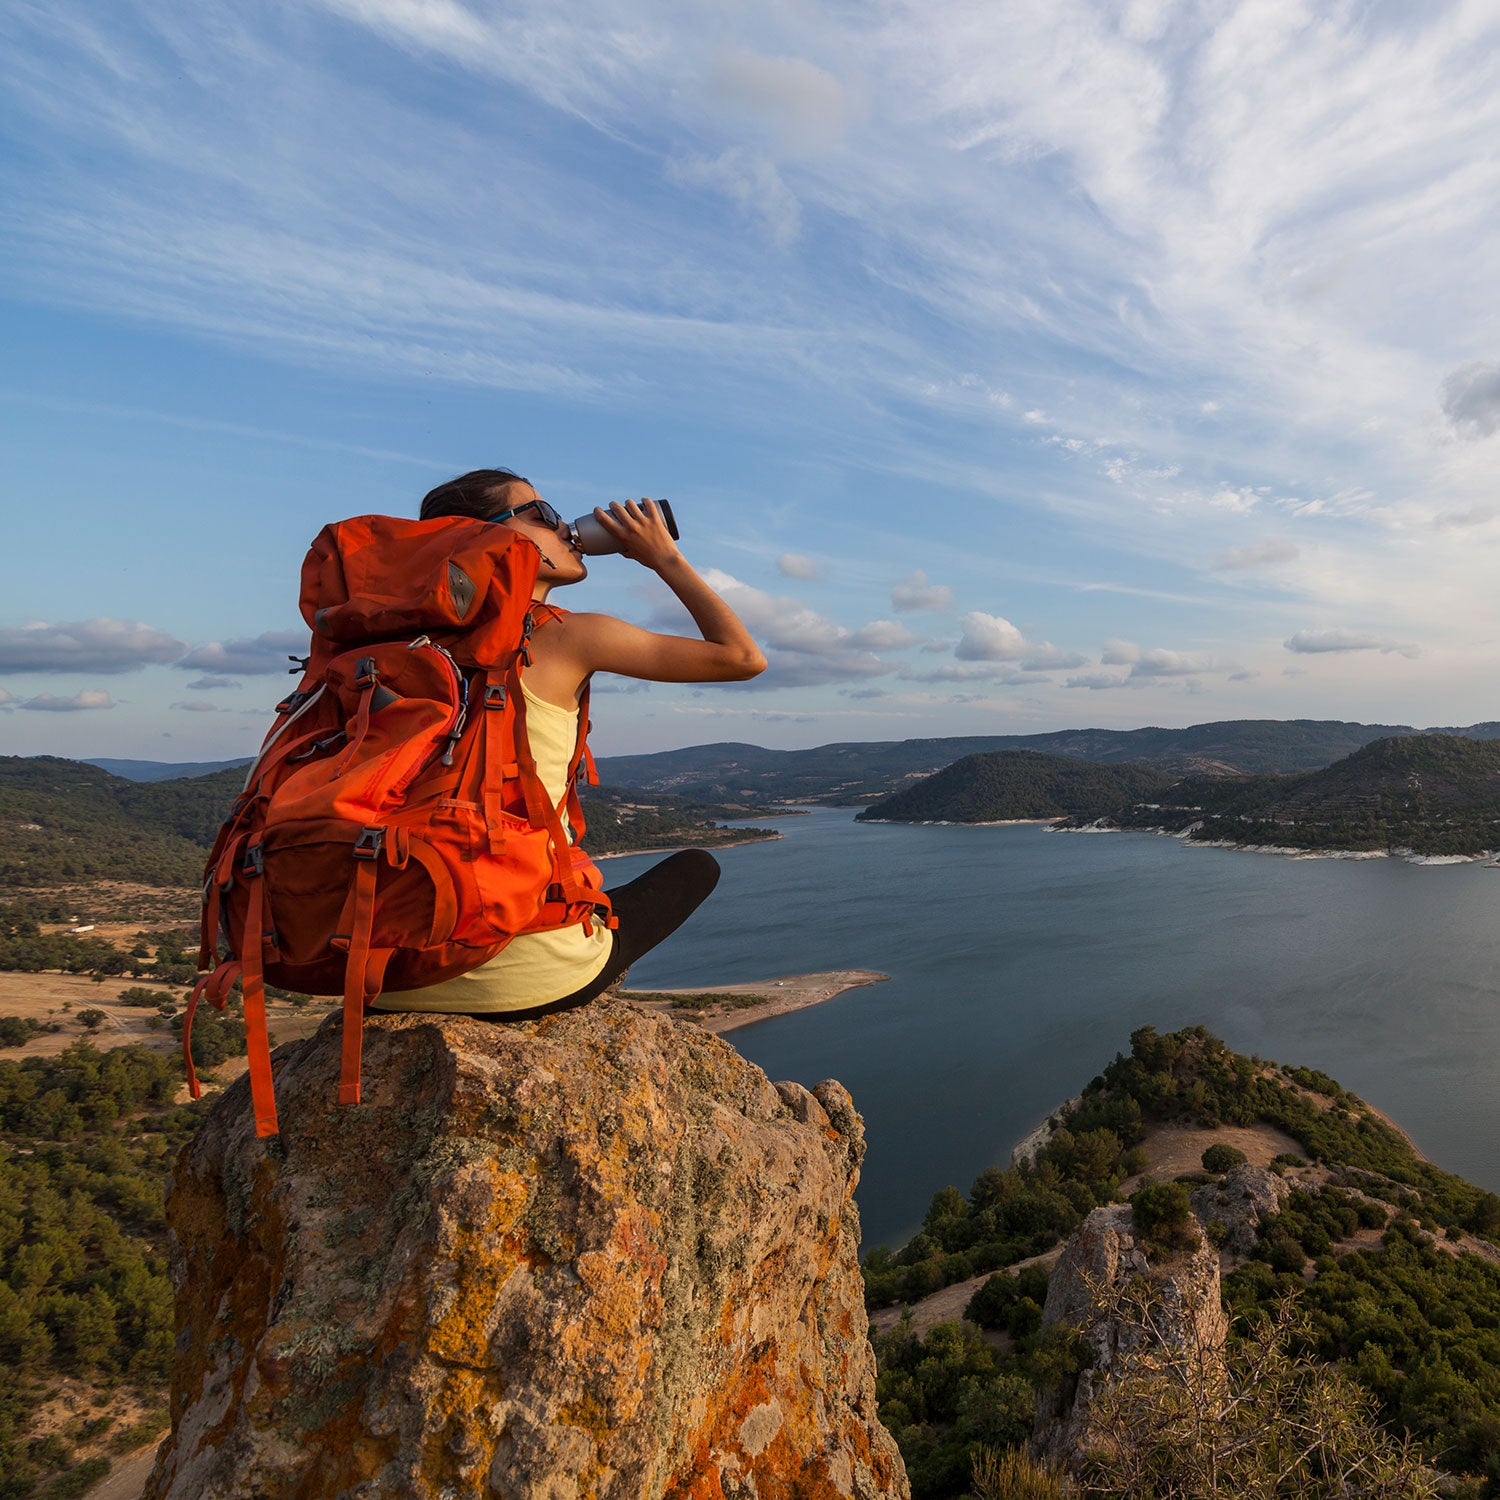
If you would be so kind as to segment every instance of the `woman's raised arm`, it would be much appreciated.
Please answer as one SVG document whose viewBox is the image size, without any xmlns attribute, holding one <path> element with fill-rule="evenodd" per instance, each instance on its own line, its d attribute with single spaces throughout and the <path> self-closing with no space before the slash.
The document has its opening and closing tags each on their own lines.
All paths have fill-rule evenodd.
<svg viewBox="0 0 1500 1500">
<path fill-rule="evenodd" d="M 750 680 L 766 668 L 766 659 L 739 617 L 687 562 L 670 535 L 653 500 L 618 502 L 595 510 L 596 519 L 622 544 L 624 554 L 657 574 L 683 604 L 701 633 L 701 639 L 651 632 L 604 614 L 570 613 L 549 630 L 549 652 L 567 659 L 583 677 L 597 670 L 656 682 L 705 682 Z"/>
</svg>

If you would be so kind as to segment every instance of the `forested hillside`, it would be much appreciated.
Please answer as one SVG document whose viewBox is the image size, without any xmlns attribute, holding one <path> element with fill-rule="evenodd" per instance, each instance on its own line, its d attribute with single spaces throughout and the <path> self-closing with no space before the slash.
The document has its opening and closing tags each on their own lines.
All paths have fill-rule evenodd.
<svg viewBox="0 0 1500 1500">
<path fill-rule="evenodd" d="M 0 879 L 11 889 L 42 890 L 108 880 L 175 889 L 193 889 L 199 884 L 206 852 L 246 778 L 240 765 L 204 775 L 148 782 L 129 781 L 89 764 L 51 757 L 0 757 Z M 585 813 L 589 824 L 588 849 L 599 854 L 697 844 L 717 846 L 775 835 L 770 829 L 724 829 L 721 820 L 768 810 L 764 806 L 712 805 L 699 800 L 589 787 Z"/>
<path fill-rule="evenodd" d="M 1188 1213 L 1188 1189 L 1223 1177 L 1244 1155 L 1228 1145 L 1206 1149 L 1202 1168 L 1174 1179 L 1142 1179 L 1158 1130 L 1268 1129 L 1299 1144 L 1272 1164 L 1291 1189 L 1280 1212 L 1264 1221 L 1247 1254 L 1235 1254 L 1223 1287 L 1239 1342 L 1288 1308 L 1292 1352 L 1353 1379 L 1390 1433 L 1411 1432 L 1422 1458 L 1448 1472 L 1447 1493 L 1478 1500 L 1500 1491 L 1500 1198 L 1422 1160 L 1403 1136 L 1363 1101 L 1318 1070 L 1237 1055 L 1199 1026 L 1166 1036 L 1144 1026 L 1074 1103 L 1054 1117 L 1050 1134 L 1031 1160 L 985 1170 L 966 1194 L 951 1186 L 935 1194 L 919 1235 L 897 1251 L 876 1247 L 865 1258 L 867 1297 L 872 1308 L 917 1301 L 934 1291 L 1037 1255 L 1064 1240 L 1094 1208 L 1129 1192 L 1138 1228 L 1167 1242 Z M 903 1326 L 877 1338 L 880 1414 L 903 1448 L 916 1500 L 943 1500 L 969 1494 L 973 1460 L 987 1449 L 1022 1448 L 1030 1434 L 1036 1387 L 1081 1364 L 1062 1329 L 1040 1330 L 1049 1272 L 1041 1266 L 990 1277 L 969 1300 L 964 1322 L 941 1323 L 923 1338 Z M 1258 1490 L 1266 1495 L 1354 1493 L 1315 1487 Z"/>
<path fill-rule="evenodd" d="M 973 754 L 889 797 L 878 801 L 857 815 L 857 821 L 982 823 L 1019 819 L 1048 819 L 1123 807 L 1165 792 L 1177 780 L 1171 774 L 1143 766 L 1110 766 L 1023 751 Z"/>
<path fill-rule="evenodd" d="M 1156 800 L 1162 805 L 1114 809 L 1107 816 L 1118 827 L 1160 827 L 1187 832 L 1193 840 L 1317 850 L 1377 851 L 1401 847 L 1426 856 L 1475 855 L 1500 849 L 1500 742 L 1443 735 L 1421 735 L 1379 740 L 1325 770 L 1294 777 L 1261 777 L 1238 780 L 1198 777 L 1186 778 Z"/>
<path fill-rule="evenodd" d="M 0 881 L 10 888 L 38 888 L 100 880 L 130 881 L 155 886 L 181 888 L 199 883 L 204 855 L 201 841 L 185 830 L 195 828 L 192 811 L 205 801 L 196 781 L 145 786 L 127 782 L 91 765 L 53 757 L 0 757 Z M 191 789 L 177 808 L 171 788 L 180 786 Z"/>
</svg>

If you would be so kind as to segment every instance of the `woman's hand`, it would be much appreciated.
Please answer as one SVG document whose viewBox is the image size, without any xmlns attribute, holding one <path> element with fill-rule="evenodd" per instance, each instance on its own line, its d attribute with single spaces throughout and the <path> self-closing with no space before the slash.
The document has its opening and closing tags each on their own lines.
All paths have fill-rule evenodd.
<svg viewBox="0 0 1500 1500">
<path fill-rule="evenodd" d="M 621 545 L 623 555 L 657 572 L 680 557 L 676 542 L 672 539 L 655 501 L 648 498 L 638 501 L 612 502 L 608 509 L 596 507 L 593 514 L 603 528 Z"/>
</svg>

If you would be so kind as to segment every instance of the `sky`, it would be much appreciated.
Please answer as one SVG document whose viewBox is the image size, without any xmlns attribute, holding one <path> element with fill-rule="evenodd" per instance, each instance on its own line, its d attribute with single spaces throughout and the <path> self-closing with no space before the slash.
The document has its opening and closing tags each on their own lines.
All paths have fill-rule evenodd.
<svg viewBox="0 0 1500 1500">
<path fill-rule="evenodd" d="M 770 746 L 1289 716 L 1450 726 L 1497 718 L 1500 409 L 1499 0 L 1323 0 L 754 0 L 267 0 L 248 6 L 204 0 L 11 0 L 0 19 L 9 64 L 0 83 L 0 425 L 7 455 L 0 630 L 0 752 L 198 761 L 253 754 L 306 633 L 296 608 L 302 554 L 323 523 L 358 513 L 412 514 L 427 488 L 473 466 L 513 467 L 570 515 L 627 495 L 671 498 L 687 555 L 747 620 L 771 662 L 755 682 L 692 688 L 600 681 L 593 742 L 602 755 L 737 739 Z M 672 630 L 685 620 L 662 583 L 630 560 L 605 557 L 566 602 Z"/>
</svg>

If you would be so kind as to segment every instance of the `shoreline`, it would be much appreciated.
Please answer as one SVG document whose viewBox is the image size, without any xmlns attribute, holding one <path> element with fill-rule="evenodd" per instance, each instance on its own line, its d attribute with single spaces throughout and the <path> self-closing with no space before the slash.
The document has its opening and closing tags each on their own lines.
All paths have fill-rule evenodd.
<svg viewBox="0 0 1500 1500">
<path fill-rule="evenodd" d="M 766 1019 L 792 1013 L 822 1003 L 848 991 L 888 980 L 891 976 L 878 971 L 851 969 L 775 977 L 738 983 L 632 991 L 628 988 L 614 992 L 618 998 L 649 1012 L 689 1022 L 718 1035 Z M 649 1001 L 633 998 L 640 994 L 662 995 L 753 994 L 763 997 L 762 1003 L 754 1006 L 676 1010 L 669 1001 Z"/>
<path fill-rule="evenodd" d="M 1062 834 L 1121 834 L 1138 833 L 1174 839 L 1185 848 L 1222 849 L 1237 852 L 1278 856 L 1293 859 L 1330 859 L 1357 861 L 1396 859 L 1413 866 L 1432 867 L 1466 864 L 1477 864 L 1500 868 L 1500 851 L 1487 850 L 1472 854 L 1450 855 L 1421 855 L 1403 846 L 1369 850 L 1341 849 L 1307 849 L 1290 846 L 1251 844 L 1222 839 L 1200 840 L 1189 837 L 1191 830 L 1172 830 L 1162 826 L 1131 828 L 1100 826 L 1097 822 L 1077 828 L 1053 827 L 1051 831 Z"/>
<path fill-rule="evenodd" d="M 947 819 L 923 820 L 876 818 L 855 818 L 858 822 L 886 826 L 963 827 L 997 827 L 1049 825 L 1057 821 L 1061 814 L 1048 817 L 1024 818 L 976 821 Z"/>
</svg>

